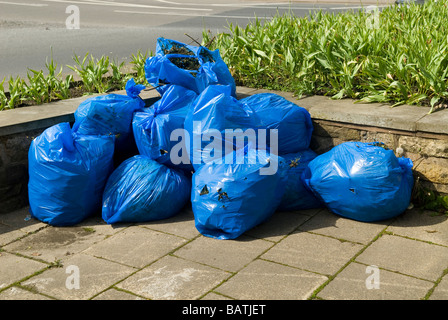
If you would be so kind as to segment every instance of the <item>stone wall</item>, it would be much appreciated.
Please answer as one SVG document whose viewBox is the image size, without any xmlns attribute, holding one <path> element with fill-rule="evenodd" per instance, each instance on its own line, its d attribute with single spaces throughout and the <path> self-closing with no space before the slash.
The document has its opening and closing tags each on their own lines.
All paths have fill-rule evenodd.
<svg viewBox="0 0 448 320">
<path fill-rule="evenodd" d="M 28 175 L 28 152 L 31 141 L 44 130 L 41 129 L 18 133 L 0 137 L 0 214 L 12 211 L 27 205 L 28 199 L 27 189 Z"/>
</svg>

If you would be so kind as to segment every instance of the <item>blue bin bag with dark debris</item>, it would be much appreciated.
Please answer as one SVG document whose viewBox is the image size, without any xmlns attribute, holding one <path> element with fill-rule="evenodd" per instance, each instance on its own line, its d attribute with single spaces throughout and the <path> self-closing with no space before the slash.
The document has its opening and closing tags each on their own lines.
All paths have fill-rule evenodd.
<svg viewBox="0 0 448 320">
<path fill-rule="evenodd" d="M 401 157 L 397 158 L 392 150 L 386 150 L 383 143 L 377 142 L 372 143 L 352 142 L 345 142 L 320 155 L 310 162 L 307 168 L 302 174 L 302 178 L 305 184 L 315 195 L 321 199 L 332 212 L 341 216 L 359 221 L 372 222 L 392 218 L 401 214 L 406 210 L 410 202 L 413 185 L 412 161 L 408 158 Z"/>
<path fill-rule="evenodd" d="M 231 94 L 236 97 L 236 87 L 235 82 L 226 64 L 221 57 L 218 49 L 212 51 L 203 46 L 192 46 L 174 40 L 162 38 L 157 38 L 156 51 L 154 56 L 147 58 L 144 68 L 147 81 L 163 95 L 168 85 L 179 85 L 194 91 L 199 95 L 208 85 L 216 84 L 229 85 L 231 88 Z"/>
<path fill-rule="evenodd" d="M 111 224 L 122 222 L 144 222 L 164 219 L 169 218 L 177 214 L 188 203 L 191 189 L 191 179 L 178 170 L 170 168 L 153 160 L 148 157 L 141 155 L 136 155 L 122 162 L 118 168 L 113 171 L 108 180 L 103 194 L 102 217 L 106 223 Z"/>
<path fill-rule="evenodd" d="M 37 219 L 54 226 L 68 226 L 75 225 L 96 212 L 100 212 L 104 187 L 109 176 L 113 169 L 114 136 L 87 136 L 73 133 L 68 122 L 50 127 L 32 141 L 28 154 L 29 164 L 29 179 L 28 190 L 31 215 Z"/>
<path fill-rule="evenodd" d="M 228 163 L 223 159 L 223 163 L 208 163 L 203 165 L 193 175 L 191 199 L 196 228 L 203 236 L 219 239 L 235 239 L 252 228 L 269 219 L 274 213 L 280 203 L 285 190 L 286 179 L 284 171 L 271 166 L 280 161 L 278 156 L 269 154 L 262 150 L 251 149 L 247 152 L 245 163 L 240 164 L 236 162 Z M 235 160 L 236 150 L 233 154 Z M 265 170 L 270 172 L 261 172 Z"/>
</svg>

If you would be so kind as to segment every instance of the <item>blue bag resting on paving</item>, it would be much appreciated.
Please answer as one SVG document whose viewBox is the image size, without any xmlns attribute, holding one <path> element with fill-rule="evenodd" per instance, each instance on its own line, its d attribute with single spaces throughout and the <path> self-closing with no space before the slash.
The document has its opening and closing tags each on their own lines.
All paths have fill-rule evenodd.
<svg viewBox="0 0 448 320">
<path fill-rule="evenodd" d="M 246 157 L 244 164 L 239 164 L 234 160 L 232 164 L 225 161 L 221 163 L 207 163 L 200 167 L 193 175 L 191 199 L 196 228 L 202 235 L 218 239 L 235 239 L 245 232 L 270 218 L 280 204 L 285 188 L 286 178 L 285 171 L 272 166 L 276 163 L 279 165 L 280 157 L 267 153 L 263 150 L 250 149 L 244 151 Z M 237 159 L 237 151 L 233 151 L 233 159 Z"/>
<path fill-rule="evenodd" d="M 198 94 L 202 92 L 207 86 L 214 84 L 221 84 L 231 86 L 231 94 L 236 97 L 236 87 L 235 82 L 227 66 L 221 57 L 218 49 L 213 51 L 201 46 L 198 47 L 185 44 L 174 40 L 162 38 L 157 38 L 157 42 L 155 55 L 147 59 L 144 67 L 146 76 L 148 83 L 155 87 L 162 95 L 165 90 L 166 85 L 172 84 L 179 85 L 194 91 Z"/>
<path fill-rule="evenodd" d="M 180 171 L 170 168 L 142 155 L 136 155 L 122 162 L 113 172 L 110 176 L 105 187 L 103 197 L 102 214 L 103 220 L 109 224 L 121 222 L 143 222 L 164 219 L 171 217 L 178 213 L 189 201 L 191 186 L 191 179 L 187 177 Z"/>
<path fill-rule="evenodd" d="M 320 155 L 310 162 L 307 169 L 303 173 L 302 178 L 307 187 L 319 197 L 331 211 L 339 215 L 359 221 L 372 222 L 392 218 L 404 212 L 409 205 L 413 186 L 412 161 L 405 157 L 397 158 L 392 151 L 384 148 L 382 143 L 345 142 L 335 147 L 326 153 Z"/>
<path fill-rule="evenodd" d="M 194 168 L 197 169 L 203 164 L 220 158 L 225 155 L 227 146 L 229 151 L 237 149 L 241 149 L 244 145 L 238 145 L 239 141 L 246 143 L 241 139 L 237 139 L 233 137 L 239 133 L 239 137 L 242 139 L 245 133 L 249 134 L 256 139 L 257 130 L 261 127 L 261 122 L 257 116 L 250 107 L 242 103 L 232 96 L 230 87 L 221 85 L 211 85 L 198 96 L 186 117 L 184 127 L 188 134 L 190 139 L 188 151 L 190 160 Z M 253 144 L 257 142 L 249 141 Z M 225 134 L 231 132 L 232 134 Z"/>
<path fill-rule="evenodd" d="M 86 136 L 73 133 L 68 122 L 50 127 L 32 141 L 28 154 L 29 164 L 29 179 L 28 190 L 31 215 L 37 219 L 55 226 L 68 226 L 76 224 L 92 214 L 101 210 L 102 196 L 107 179 L 113 168 L 114 136 Z"/>
<path fill-rule="evenodd" d="M 281 211 L 290 211 L 311 209 L 323 207 L 324 206 L 323 202 L 312 193 L 304 184 L 301 178 L 302 174 L 307 167 L 310 161 L 317 157 L 317 154 L 313 151 L 309 149 L 307 149 L 294 153 L 287 154 L 281 156 L 284 165 L 280 166 L 286 170 L 287 180 L 284 194 L 281 202 L 278 208 Z"/>
<path fill-rule="evenodd" d="M 132 125 L 135 139 L 139 153 L 168 166 L 188 170 L 192 170 L 191 163 L 184 164 L 172 161 L 171 152 L 174 147 L 179 143 L 185 143 L 185 136 L 180 137 L 176 136 L 172 138 L 171 135 L 176 133 L 183 134 L 185 118 L 191 107 L 197 95 L 194 91 L 189 90 L 181 86 L 171 85 L 167 90 L 160 100 L 150 107 L 135 113 Z"/>
<path fill-rule="evenodd" d="M 251 107 L 260 119 L 264 126 L 268 129 L 278 129 L 278 142 L 277 146 L 279 155 L 294 153 L 309 148 L 313 129 L 311 117 L 307 110 L 274 93 L 260 93 L 242 99 L 239 101 Z M 268 144 L 272 149 L 271 142 L 268 138 Z"/>
<path fill-rule="evenodd" d="M 137 85 L 132 78 L 126 83 L 126 91 L 127 95 L 111 94 L 89 98 L 80 104 L 75 113 L 75 121 L 73 127 L 73 131 L 83 135 L 116 135 L 116 140 L 115 153 L 123 159 L 136 154 L 137 150 L 132 132 L 132 122 L 134 111 L 142 110 L 145 105 L 144 101 L 139 97 L 139 93 L 146 87 L 143 85 Z"/>
</svg>

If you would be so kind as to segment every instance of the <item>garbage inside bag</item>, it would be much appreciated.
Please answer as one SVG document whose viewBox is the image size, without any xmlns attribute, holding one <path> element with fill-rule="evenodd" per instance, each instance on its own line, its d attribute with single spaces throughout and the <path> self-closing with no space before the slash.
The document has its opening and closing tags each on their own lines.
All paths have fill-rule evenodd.
<svg viewBox="0 0 448 320">
<path fill-rule="evenodd" d="M 317 154 L 313 151 L 309 149 L 305 149 L 305 150 L 280 156 L 286 164 L 279 166 L 287 170 L 286 174 L 287 180 L 284 194 L 281 202 L 278 208 L 281 211 L 286 211 L 303 210 L 323 207 L 324 203 L 309 190 L 305 186 L 301 178 L 302 174 L 307 167 L 310 161 L 317 157 Z"/>
<path fill-rule="evenodd" d="M 190 163 L 183 164 L 178 162 L 174 163 L 171 159 L 171 151 L 179 143 L 185 143 L 185 138 L 183 135 L 184 124 L 186 116 L 198 94 L 193 91 L 177 85 L 172 85 L 167 90 L 160 100 L 150 107 L 135 113 L 132 125 L 135 139 L 139 153 L 168 166 L 188 170 L 192 170 L 193 168 Z M 181 137 L 177 136 L 172 138 L 171 135 L 176 133 L 175 129 Z M 186 145 L 184 148 L 180 147 L 179 150 L 185 150 Z"/>
<path fill-rule="evenodd" d="M 123 159 L 125 159 L 133 155 L 137 154 L 137 150 L 134 138 L 132 132 L 132 121 L 134 112 L 142 109 L 145 105 L 144 101 L 138 96 L 145 86 L 135 84 L 135 80 L 131 79 L 126 83 L 126 89 L 127 95 L 113 94 L 109 94 L 90 98 L 81 103 L 75 112 L 75 121 L 73 125 L 73 131 L 83 135 L 116 135 L 115 153 Z"/>
<path fill-rule="evenodd" d="M 113 168 L 114 136 L 88 136 L 72 133 L 69 123 L 61 123 L 47 129 L 32 141 L 28 154 L 29 164 L 29 182 L 28 186 L 30 210 L 33 217 L 46 223 L 56 226 L 70 226 L 78 223 L 95 212 L 101 210 L 102 196 L 107 179 Z"/>
<path fill-rule="evenodd" d="M 260 119 L 264 126 L 268 129 L 278 129 L 278 155 L 293 153 L 309 148 L 313 129 L 311 117 L 307 110 L 291 102 L 279 95 L 272 93 L 260 93 L 241 99 L 240 102 L 246 104 L 251 107 Z M 270 146 L 270 141 L 268 138 L 268 145 Z"/>
<path fill-rule="evenodd" d="M 145 63 L 145 73 L 148 83 L 157 88 L 162 95 L 164 91 L 163 84 L 173 84 L 180 85 L 194 91 L 198 94 L 202 92 L 207 86 L 214 84 L 221 84 L 231 86 L 231 95 L 236 96 L 236 87 L 235 82 L 227 66 L 221 57 L 218 49 L 213 51 L 201 46 L 197 47 L 189 45 L 173 40 L 161 37 L 157 39 L 156 51 L 154 56 L 148 58 Z"/>
<path fill-rule="evenodd" d="M 384 144 L 377 142 L 373 143 L 347 142 L 335 147 L 326 153 L 320 155 L 310 162 L 307 169 L 302 173 L 302 178 L 307 187 L 323 200 L 328 208 L 333 212 L 341 216 L 361 221 L 370 222 L 392 218 L 404 212 L 409 205 L 413 186 L 412 161 L 405 157 L 397 158 L 392 151 L 383 148 Z"/>
<path fill-rule="evenodd" d="M 110 176 L 105 187 L 103 197 L 102 214 L 103 220 L 109 224 L 121 222 L 143 222 L 164 219 L 171 217 L 178 213 L 186 204 L 189 200 L 191 187 L 191 179 L 186 177 L 182 172 L 170 168 L 142 155 L 136 155 L 124 161 Z"/>
<path fill-rule="evenodd" d="M 186 117 L 184 127 L 188 134 L 190 139 L 188 151 L 190 160 L 194 168 L 198 169 L 202 164 L 221 159 L 225 154 L 244 147 L 245 139 L 248 137 L 251 143 L 256 143 L 257 135 L 257 129 L 261 127 L 261 121 L 250 107 L 242 103 L 232 96 L 230 87 L 221 85 L 211 85 L 198 96 Z"/>
<path fill-rule="evenodd" d="M 263 174 L 262 170 L 266 170 L 274 162 L 279 162 L 280 157 L 267 153 L 263 150 L 249 149 L 246 153 L 246 159 L 244 164 L 230 163 L 210 163 L 202 165 L 193 175 L 191 201 L 197 230 L 205 236 L 220 239 L 235 239 L 245 232 L 270 218 L 278 206 L 284 193 L 286 180 L 285 170 L 277 170 L 268 174 Z M 236 151 L 232 153 L 235 160 Z"/>
</svg>

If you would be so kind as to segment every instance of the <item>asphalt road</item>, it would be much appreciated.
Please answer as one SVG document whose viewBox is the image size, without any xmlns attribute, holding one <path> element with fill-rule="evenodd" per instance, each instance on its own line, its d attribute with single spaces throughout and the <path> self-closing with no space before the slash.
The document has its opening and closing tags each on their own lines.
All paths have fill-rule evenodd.
<svg viewBox="0 0 448 320">
<path fill-rule="evenodd" d="M 203 29 L 209 30 L 213 33 L 225 31 L 228 23 L 245 25 L 256 17 L 262 20 L 270 19 L 277 14 L 281 14 L 290 11 L 299 16 L 307 15 L 311 10 L 323 9 L 335 12 L 350 9 L 361 9 L 360 3 L 346 4 L 325 4 L 318 2 L 299 2 L 285 3 L 269 1 L 245 0 L 122 0 L 6 0 L 0 0 L 0 82 L 4 77 L 17 76 L 25 77 L 28 69 L 45 70 L 45 62 L 53 53 L 53 58 L 60 66 L 64 66 L 64 72 L 71 72 L 65 65 L 74 65 L 73 55 L 84 56 L 87 52 L 98 58 L 103 55 L 107 55 L 119 62 L 130 61 L 131 54 L 140 51 L 155 50 L 156 40 L 160 36 L 188 43 L 193 42 L 186 34 L 201 41 Z M 70 5 L 74 5 L 79 11 L 79 20 L 75 20 L 75 11 L 67 10 Z M 77 25 L 73 23 L 79 21 L 79 29 L 67 29 L 67 19 L 69 27 Z"/>
</svg>

